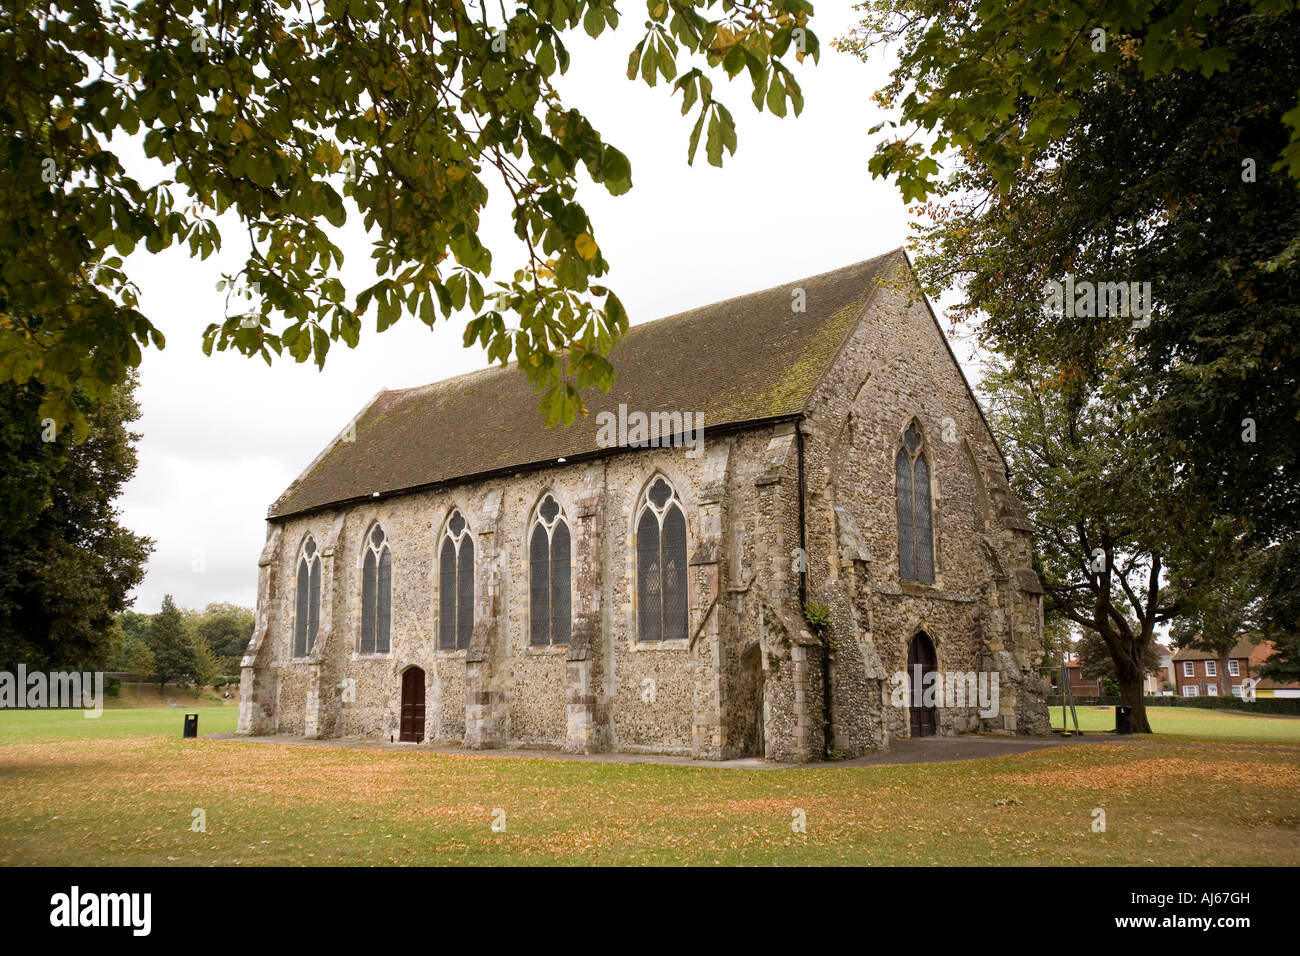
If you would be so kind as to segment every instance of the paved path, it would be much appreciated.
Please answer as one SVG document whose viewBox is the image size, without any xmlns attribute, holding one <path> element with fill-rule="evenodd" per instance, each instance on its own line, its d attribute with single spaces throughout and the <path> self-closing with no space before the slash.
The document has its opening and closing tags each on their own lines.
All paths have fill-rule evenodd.
<svg viewBox="0 0 1300 956">
<path fill-rule="evenodd" d="M 892 743 L 888 751 L 839 762 L 845 765 L 858 766 L 929 763 L 980 759 L 1025 753 L 1052 747 L 1105 744 L 1139 744 L 1143 741 L 1137 736 L 1117 736 L 1109 732 L 1071 736 L 1055 735 L 1048 737 L 1006 736 L 996 735 L 968 735 L 901 739 Z"/>
<path fill-rule="evenodd" d="M 783 764 L 752 758 L 723 761 L 704 760 L 683 756 L 620 753 L 568 754 L 551 749 L 502 749 L 469 751 L 455 745 L 398 743 L 352 738 L 312 740 L 290 735 L 243 736 L 225 733 L 206 735 L 207 739 L 239 741 L 258 744 L 381 750 L 400 750 L 490 758 L 502 757 L 554 759 L 606 763 L 638 763 L 708 767 L 716 769 L 783 769 L 930 763 L 990 758 L 1030 752 L 1045 748 L 1086 744 L 1130 744 L 1143 742 L 1139 737 L 1117 737 L 1111 733 L 1095 733 L 1069 737 L 1058 735 L 1046 737 L 967 735 L 896 740 L 887 751 L 833 763 Z"/>
</svg>

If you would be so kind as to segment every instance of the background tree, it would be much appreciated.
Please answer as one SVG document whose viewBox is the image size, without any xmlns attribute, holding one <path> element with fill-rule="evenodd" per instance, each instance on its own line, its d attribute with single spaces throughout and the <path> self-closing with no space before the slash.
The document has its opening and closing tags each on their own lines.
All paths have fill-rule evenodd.
<svg viewBox="0 0 1300 956">
<path fill-rule="evenodd" d="M 253 610 L 228 603 L 209 603 L 203 612 L 194 616 L 194 630 L 198 637 L 205 641 L 215 658 L 220 676 L 239 675 L 239 666 L 254 629 L 255 615 Z"/>
<path fill-rule="evenodd" d="M 120 614 L 119 619 L 127 644 L 132 645 L 145 639 L 151 620 L 151 615 L 127 609 Z"/>
<path fill-rule="evenodd" d="M 12 671 L 18 662 L 40 669 L 102 669 L 118 656 L 125 638 L 115 619 L 126 605 L 129 592 L 140 580 L 153 542 L 120 526 L 114 502 L 136 469 L 135 435 L 127 426 L 139 417 L 133 375 L 126 384 L 111 391 L 106 402 L 94 403 L 79 392 L 73 396 L 87 423 L 87 439 L 79 444 L 40 413 L 45 393 L 37 384 L 0 383 L 0 665 Z"/>
<path fill-rule="evenodd" d="M 1233 649 L 1243 637 L 1256 644 L 1262 637 L 1260 615 L 1263 609 L 1260 575 L 1261 563 L 1267 557 L 1257 549 L 1237 554 L 1237 542 L 1229 542 L 1226 547 L 1196 563 L 1191 572 L 1178 581 L 1180 615 L 1171 628 L 1170 635 L 1176 647 L 1216 654 L 1224 697 L 1231 694 L 1229 661 Z"/>
<path fill-rule="evenodd" d="M 161 690 L 169 682 L 193 682 L 200 666 L 193 634 L 182 611 L 178 609 L 170 595 L 165 595 L 159 614 L 154 615 L 149 632 L 149 647 L 155 659 L 154 673 Z"/>
<path fill-rule="evenodd" d="M 1300 682 L 1300 587 L 1295 586 L 1296 568 L 1300 566 L 1300 541 L 1293 539 L 1270 546 L 1258 564 L 1261 580 L 1260 632 L 1263 639 L 1274 643 L 1274 652 L 1262 669 L 1260 676 L 1283 682 Z"/>
<path fill-rule="evenodd" d="M 197 696 L 201 693 L 203 688 L 214 683 L 221 672 L 218 658 L 214 655 L 207 642 L 200 636 L 195 633 L 192 637 L 194 648 L 194 668 L 190 677 Z"/>
<path fill-rule="evenodd" d="M 1131 466 L 1130 446 L 1137 438 L 1124 426 L 1122 408 L 1137 400 L 1122 370 L 1117 370 L 1103 392 L 1079 378 L 1066 382 L 1040 368 L 1024 363 L 991 367 L 982 384 L 989 401 L 991 424 L 1000 437 L 1011 468 L 1013 489 L 1027 508 L 1033 523 L 1036 567 L 1051 605 L 1080 629 L 1098 636 L 1110 653 L 1122 703 L 1133 708 L 1133 731 L 1149 733 L 1142 684 L 1154 646 L 1154 630 L 1177 612 L 1164 589 L 1165 557 L 1171 545 L 1169 523 L 1150 507 L 1165 491 L 1160 473 Z M 1195 525 L 1190 514 L 1178 533 L 1187 534 Z"/>
<path fill-rule="evenodd" d="M 1266 556 L 1272 569 L 1260 577 L 1265 614 L 1281 634 L 1300 627 L 1300 585 L 1292 570 L 1300 561 L 1300 490 L 1296 465 L 1300 436 L 1300 215 L 1300 108 L 1299 12 L 1293 1 L 1216 4 L 1102 2 L 1073 8 L 1052 2 L 949 4 L 921 0 L 877 0 L 844 46 L 864 56 L 888 41 L 899 44 L 898 66 L 877 100 L 897 110 L 901 135 L 886 134 L 870 164 L 874 175 L 895 177 L 905 199 L 927 199 L 918 233 L 917 266 L 929 290 L 957 293 L 952 319 L 975 322 L 981 343 L 1013 363 L 1030 365 L 1045 388 L 1105 393 L 1122 369 L 1131 386 L 1131 400 L 1111 404 L 1113 423 L 1128 438 L 1116 466 L 1149 478 L 1145 533 L 1164 538 L 1159 564 L 1184 580 L 1199 576 L 1225 518 L 1242 541 Z M 1118 308 L 1044 310 L 1045 282 L 1077 280 L 1151 283 L 1150 313 L 1139 316 Z M 1058 520 L 1057 537 L 1071 536 L 1077 516 L 1038 511 L 1037 520 Z"/>
<path fill-rule="evenodd" d="M 1273 654 L 1260 670 L 1260 676 L 1282 682 L 1300 682 L 1300 637 L 1293 632 L 1274 637 L 1275 650 Z"/>
<path fill-rule="evenodd" d="M 178 0 L 104 4 L 95 0 L 7 4 L 0 44 L 0 122 L 9 164 L 0 180 L 0 380 L 41 383 L 44 415 L 78 419 L 71 389 L 100 398 L 164 338 L 142 311 L 122 258 L 140 245 L 155 253 L 180 244 L 203 258 L 222 247 L 221 215 L 238 217 L 237 235 L 250 247 L 242 269 L 226 278 L 227 319 L 204 332 L 204 348 L 323 363 L 332 342 L 357 345 L 364 315 L 373 307 L 378 332 L 409 311 L 427 324 L 469 307 L 465 343 L 481 342 L 494 362 L 514 358 L 538 390 L 547 420 L 570 422 L 583 407 L 578 389 L 613 381 L 606 355 L 629 321 L 615 294 L 594 282 L 608 271 L 588 215 L 576 200 L 580 174 L 618 196 L 632 187 L 631 165 L 554 87 L 571 62 L 563 37 L 579 28 L 597 38 L 621 22 L 613 0 L 529 0 L 512 8 L 462 0 L 328 0 L 312 5 L 233 0 L 214 5 Z M 733 116 L 714 94 L 713 77 L 747 78 L 756 108 L 799 113 L 803 97 L 788 63 L 819 54 L 807 0 L 647 0 L 645 25 L 628 61 L 628 78 L 671 83 L 685 114 L 695 115 L 688 156 L 701 145 L 713 166 L 738 145 Z M 524 251 L 514 278 L 484 291 L 494 260 L 478 237 L 490 179 L 499 183 Z M 340 277 L 343 255 L 323 226 L 342 227 L 352 211 L 372 234 L 378 281 L 350 297 Z M 144 185 L 127 172 L 119 153 L 128 136 L 166 170 L 166 179 Z"/>
<path fill-rule="evenodd" d="M 1096 0 L 1088 4 L 1062 4 L 1054 0 L 1023 0 L 1012 5 L 991 0 L 956 3 L 939 0 L 868 0 L 860 5 L 864 21 L 833 45 L 865 59 L 888 46 L 898 52 L 890 83 L 874 95 L 877 102 L 899 114 L 874 129 L 901 130 L 879 141 L 869 166 L 874 176 L 895 177 L 905 201 L 920 199 L 941 188 L 942 164 L 958 156 L 987 168 L 1003 189 L 1045 161 L 1076 128 L 1083 114 L 1079 102 L 1117 75 L 1125 74 L 1137 84 L 1271 69 L 1225 34 L 1225 24 L 1246 25 L 1285 44 L 1294 36 L 1295 0 L 1251 0 L 1230 4 L 1190 4 L 1181 2 Z M 1287 139 L 1275 157 L 1278 166 L 1300 180 L 1300 107 L 1295 83 L 1281 91 Z"/>
<path fill-rule="evenodd" d="M 1041 667 L 1058 669 L 1064 662 L 1066 653 L 1070 650 L 1073 642 L 1071 621 L 1058 609 L 1049 603 L 1045 609 L 1044 618 L 1043 646 L 1044 654 Z"/>
<path fill-rule="evenodd" d="M 154 677 L 156 668 L 155 658 L 146 640 L 140 640 L 133 645 L 125 664 L 125 670 L 142 681 L 147 681 Z"/>
<path fill-rule="evenodd" d="M 1217 34 L 1251 67 L 1205 76 L 1179 74 L 1143 81 L 1139 63 L 1106 77 L 1078 102 L 1079 114 L 1050 153 L 1002 191 L 988 169 L 966 166 L 933 210 L 918 263 L 927 281 L 960 284 L 965 298 L 953 316 L 978 318 L 981 342 L 1011 357 L 1028 356 L 1101 380 L 1107 363 L 1124 362 L 1143 388 L 1143 403 L 1127 411 L 1144 419 L 1142 456 L 1177 474 L 1174 492 L 1242 520 L 1258 546 L 1292 539 L 1300 527 L 1300 487 L 1295 459 L 1300 443 L 1300 353 L 1292 346 L 1300 335 L 1300 194 L 1296 181 L 1272 169 L 1288 142 L 1281 114 L 1300 86 L 1300 55 L 1289 40 L 1300 28 L 1300 13 L 1285 19 L 1248 17 L 1235 5 Z M 1140 318 L 1120 310 L 1043 310 L 1045 283 L 1069 276 L 1081 280 L 1150 283 L 1151 314 Z"/>
<path fill-rule="evenodd" d="M 1086 631 L 1074 647 L 1079 657 L 1081 676 L 1091 680 L 1115 682 L 1115 693 L 1108 696 L 1119 696 L 1120 692 L 1114 660 L 1107 645 L 1096 631 Z M 1160 664 L 1159 644 L 1153 643 L 1147 649 L 1141 661 L 1141 668 L 1144 676 L 1158 672 Z"/>
<path fill-rule="evenodd" d="M 123 636 L 121 649 L 116 658 L 108 661 L 107 666 L 112 669 L 130 671 L 129 662 L 139 647 L 146 646 L 147 631 L 152 616 L 131 610 L 127 610 L 118 615 L 117 622 Z"/>
</svg>

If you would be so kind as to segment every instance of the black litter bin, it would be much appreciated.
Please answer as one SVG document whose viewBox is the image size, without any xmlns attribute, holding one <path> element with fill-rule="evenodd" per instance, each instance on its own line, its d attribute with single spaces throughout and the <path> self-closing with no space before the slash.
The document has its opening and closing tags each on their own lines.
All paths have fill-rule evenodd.
<svg viewBox="0 0 1300 956">
<path fill-rule="evenodd" d="M 184 730 L 183 734 L 184 738 L 197 738 L 198 713 L 186 713 L 184 723 Z"/>
<path fill-rule="evenodd" d="M 1123 705 L 1120 705 L 1115 707 L 1115 734 L 1127 735 L 1132 733 L 1132 707 Z"/>
</svg>

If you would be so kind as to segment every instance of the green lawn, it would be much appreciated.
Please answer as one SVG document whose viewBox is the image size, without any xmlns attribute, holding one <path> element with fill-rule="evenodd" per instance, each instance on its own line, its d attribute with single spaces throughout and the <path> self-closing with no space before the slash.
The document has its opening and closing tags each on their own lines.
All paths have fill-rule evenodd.
<svg viewBox="0 0 1300 956">
<path fill-rule="evenodd" d="M 905 864 L 1300 864 L 1300 745 L 1263 742 L 1210 742 L 1166 736 L 1126 744 L 1078 742 L 1019 756 L 944 764 L 861 767 L 835 766 L 762 771 L 377 750 L 180 739 L 181 709 L 106 712 L 98 721 L 58 712 L 0 712 L 0 865 L 189 864 Z M 235 708 L 199 709 L 202 733 L 232 728 Z M 1169 711 L 1170 716 L 1230 719 L 1231 715 Z M 1091 830 L 1097 808 L 1106 811 L 1106 832 Z M 204 811 L 206 832 L 190 829 L 197 809 Z M 806 833 L 791 829 L 798 810 L 806 817 Z"/>
<path fill-rule="evenodd" d="M 1190 707 L 1147 707 L 1147 712 L 1154 734 L 1195 738 L 1300 744 L 1300 717 L 1247 715 L 1237 712 L 1219 711 Z M 1109 732 L 1114 730 L 1114 707 L 1076 707 L 1080 728 L 1085 732 Z M 1059 729 L 1063 727 L 1062 707 L 1051 707 L 1052 726 Z M 1070 720 L 1067 728 L 1073 730 L 1075 724 Z"/>
<path fill-rule="evenodd" d="M 235 706 L 178 706 L 174 708 L 105 709 L 99 717 L 87 717 L 81 710 L 9 710 L 0 712 L 0 746 L 16 743 L 67 741 L 82 739 L 98 739 L 157 734 L 182 736 L 185 713 L 199 713 L 199 734 L 235 732 L 239 709 Z"/>
</svg>

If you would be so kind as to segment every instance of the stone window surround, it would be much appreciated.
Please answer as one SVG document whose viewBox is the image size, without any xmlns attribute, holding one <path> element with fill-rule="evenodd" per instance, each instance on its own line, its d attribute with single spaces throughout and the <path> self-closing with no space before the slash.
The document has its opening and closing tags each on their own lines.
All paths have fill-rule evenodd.
<svg viewBox="0 0 1300 956">
<path fill-rule="evenodd" d="M 556 527 L 562 522 L 569 531 L 570 567 L 570 622 L 571 628 L 576 608 L 576 588 L 571 570 L 576 567 L 577 540 L 566 508 L 559 495 L 548 486 L 537 495 L 523 538 L 524 590 L 526 597 L 525 617 L 527 631 L 523 638 L 524 648 L 535 656 L 545 656 L 558 653 L 566 653 L 570 643 L 534 644 L 531 639 L 531 541 L 534 530 L 539 524 L 546 525 L 541 520 L 540 508 L 549 496 L 559 507 L 559 512 L 548 528 L 548 546 Z"/>
<path fill-rule="evenodd" d="M 448 508 L 439 530 L 433 555 L 431 580 L 434 611 L 432 623 L 432 644 L 435 656 L 447 659 L 464 658 L 469 647 L 442 648 L 440 640 L 440 628 L 442 615 L 441 596 L 441 560 L 442 544 L 450 535 L 450 523 L 453 517 L 459 514 L 466 525 L 458 537 L 460 542 L 469 539 L 474 549 L 472 578 L 474 582 L 475 594 L 474 601 L 479 600 L 478 577 L 481 563 L 479 542 L 473 530 L 468 511 L 453 502 Z M 459 568 L 460 544 L 456 545 L 457 564 Z M 478 619 L 476 612 L 472 619 Z"/>
<path fill-rule="evenodd" d="M 522 645 L 525 656 L 538 657 L 567 656 L 569 645 L 565 644 L 541 645 L 534 645 L 527 641 Z"/>
<path fill-rule="evenodd" d="M 639 506 L 630 517 L 627 543 L 629 559 L 628 566 L 630 638 L 626 643 L 627 649 L 635 653 L 650 652 L 684 653 L 690 650 L 694 611 L 687 602 L 687 637 L 654 641 L 640 641 L 636 621 L 636 581 L 635 522 L 643 509 Z M 467 648 L 444 649 L 439 646 L 440 604 L 440 566 L 436 550 L 429 582 L 436 609 L 432 619 L 431 642 L 434 654 L 438 659 L 451 660 L 466 657 Z M 656 467 L 643 483 L 635 499 L 641 504 L 647 490 L 657 478 L 663 478 L 673 491 L 673 499 L 682 511 L 687 526 L 687 554 L 690 547 L 690 514 L 679 490 L 679 483 L 662 468 Z M 296 571 L 307 540 L 315 537 L 308 529 L 304 534 L 293 567 L 294 588 L 288 601 L 289 619 L 287 664 L 305 663 L 308 657 L 296 657 L 292 654 L 296 620 Z M 478 544 L 467 509 L 453 503 L 448 508 L 437 537 L 439 548 L 448 531 L 448 521 L 459 512 L 467 524 L 462 536 L 475 541 L 475 560 L 474 575 L 476 582 L 479 575 Z M 360 627 L 359 605 L 347 608 L 349 615 L 358 617 L 356 639 L 348 656 L 351 661 L 392 660 L 395 652 L 391 639 L 389 651 L 363 654 L 359 651 Z M 526 656 L 543 657 L 565 655 L 569 645 L 532 645 L 526 633 L 521 644 Z M 382 523 L 377 515 L 371 515 L 356 556 L 356 571 L 360 574 L 372 529 Z M 562 504 L 561 516 L 570 526 L 572 536 L 570 546 L 574 553 L 577 549 L 577 536 Z M 539 494 L 531 511 L 534 516 L 541 501 L 549 494 L 559 499 L 549 487 Z M 385 525 L 385 546 L 392 550 L 392 537 Z M 321 561 L 325 553 L 318 546 L 313 560 Z M 936 567 L 936 585 L 917 585 L 928 590 L 938 588 L 938 576 Z M 525 555 L 527 536 L 533 526 L 531 519 L 525 534 Z M 572 604 L 576 616 L 577 601 Z M 355 596 L 359 602 L 359 589 Z"/>
<path fill-rule="evenodd" d="M 689 638 L 672 639 L 657 641 L 642 641 L 635 639 L 629 641 L 627 646 L 630 651 L 638 653 L 649 652 L 685 652 L 689 650 L 690 642 Z M 688 605 L 688 629 L 690 609 Z"/>
<path fill-rule="evenodd" d="M 356 567 L 358 576 L 364 573 L 364 561 L 366 552 L 373 549 L 370 537 L 375 527 L 380 527 L 384 535 L 383 545 L 376 553 L 377 560 L 384 549 L 395 555 L 388 530 L 377 517 L 373 517 L 366 526 L 362 539 L 362 546 L 358 554 Z M 390 620 L 390 631 L 389 650 L 385 652 L 376 651 L 369 653 L 360 652 L 361 631 L 362 625 L 360 609 L 360 589 L 355 595 L 359 603 L 355 609 L 357 621 L 356 640 L 350 658 L 354 661 L 377 660 L 387 660 L 392 658 L 391 617 Z M 391 579 L 390 582 L 390 616 L 392 607 L 391 600 Z"/>
<path fill-rule="evenodd" d="M 643 512 L 649 505 L 646 500 L 649 491 L 660 478 L 668 484 L 671 494 L 666 505 L 674 502 L 681 511 L 686 529 L 686 553 L 689 561 L 691 537 L 691 514 L 679 489 L 685 483 L 670 475 L 663 467 L 656 466 L 642 483 L 634 498 L 635 503 L 629 515 L 626 548 L 628 559 L 624 576 L 629 598 L 626 634 L 631 635 L 626 643 L 627 650 L 635 653 L 654 652 L 681 653 L 689 651 L 693 629 L 693 617 L 689 596 L 687 602 L 687 634 L 685 638 L 662 639 L 658 641 L 641 641 L 640 626 L 637 602 L 638 588 L 637 527 Z M 687 584 L 689 590 L 689 572 Z"/>
<path fill-rule="evenodd" d="M 504 695 L 503 699 L 508 703 L 513 693 L 527 692 L 527 686 L 520 686 L 519 673 L 546 675 L 549 707 L 556 696 L 548 688 L 557 672 L 570 681 L 576 673 L 586 678 L 589 671 L 597 679 L 591 684 L 597 691 L 608 692 L 612 702 L 626 689 L 607 680 L 600 682 L 601 676 L 622 677 L 630 666 L 635 673 L 674 672 L 687 659 L 679 656 L 661 662 L 641 661 L 630 654 L 643 650 L 681 653 L 681 650 L 661 643 L 637 646 L 634 628 L 618 633 L 629 611 L 636 603 L 644 603 L 645 592 L 637 602 L 623 583 L 628 569 L 628 549 L 620 537 L 619 522 L 628 520 L 635 500 L 630 497 L 661 453 L 647 453 L 640 463 L 620 456 L 580 467 L 577 461 L 571 469 L 547 467 L 539 476 L 525 473 L 485 475 L 464 483 L 459 494 L 451 483 L 440 488 L 435 484 L 412 492 L 407 501 L 390 500 L 379 505 L 387 522 L 400 522 L 393 530 L 400 532 L 403 561 L 394 582 L 393 656 L 414 656 L 435 665 L 425 666 L 429 695 L 430 736 L 440 737 L 444 729 L 453 736 L 461 732 L 461 688 L 469 689 L 471 679 L 478 680 L 481 674 L 483 685 Z M 580 608 L 590 616 L 583 619 L 582 637 L 592 642 L 589 658 L 581 659 L 575 654 L 575 663 L 566 669 L 558 655 L 564 651 L 551 647 L 534 647 L 529 644 L 529 616 L 520 610 L 530 603 L 520 586 L 520 569 L 529 565 L 518 543 L 525 540 L 529 507 L 548 470 L 556 472 L 558 486 L 570 500 L 567 503 L 573 516 L 572 528 L 583 541 L 572 541 L 572 549 L 580 554 L 583 564 L 574 566 L 573 583 L 576 585 L 575 615 Z M 449 659 L 460 651 L 442 652 L 439 656 L 445 660 L 434 662 L 436 641 L 430 643 L 429 632 L 420 633 L 426 625 L 436 634 L 439 593 L 430 584 L 435 563 L 428 552 L 437 552 L 437 513 L 446 513 L 447 492 L 451 491 L 475 511 L 476 544 L 481 542 L 495 559 L 475 575 L 487 598 L 487 575 L 499 568 L 504 579 L 494 601 L 498 615 L 490 635 L 486 629 L 475 635 L 474 651 L 482 650 L 492 656 L 483 660 L 484 667 L 475 667 L 476 660 L 462 676 L 461 669 L 466 665 Z M 935 554 L 935 585 L 896 584 L 888 590 L 903 599 L 887 602 L 892 605 L 932 607 L 937 620 L 962 619 L 963 627 L 954 627 L 947 648 L 951 657 L 965 661 L 973 630 L 965 619 L 968 611 L 962 603 L 980 600 L 985 592 L 979 587 L 985 577 L 985 567 L 974 560 L 967 566 L 967 523 L 971 497 L 970 477 L 960 456 L 960 448 L 946 443 L 938 432 L 932 435 L 933 450 L 941 459 L 930 463 L 941 474 L 932 474 L 932 499 L 945 498 L 947 513 L 939 505 L 932 508 L 933 534 L 936 540 L 946 533 L 945 518 L 955 521 L 951 543 L 946 538 L 942 542 L 943 555 Z M 768 500 L 750 489 L 750 449 L 747 443 L 736 442 L 740 448 L 732 471 L 722 471 L 728 481 L 718 492 L 704 479 L 711 476 L 705 468 L 689 468 L 672 458 L 666 461 L 675 476 L 684 472 L 690 479 L 680 486 L 683 497 L 690 504 L 689 536 L 692 561 L 711 535 L 718 535 L 717 526 L 721 523 L 727 533 L 718 539 L 728 553 L 734 544 L 738 558 L 733 563 L 730 554 L 717 562 L 722 579 L 719 590 L 725 600 L 734 600 L 727 595 L 748 583 L 745 575 L 734 572 L 742 566 L 738 556 L 752 557 L 755 568 L 760 569 L 769 558 L 770 543 L 766 537 L 774 528 L 787 533 L 775 540 L 778 545 L 789 537 L 789 510 L 771 512 L 777 519 L 768 527 L 767 512 L 761 510 Z M 861 494 L 861 507 L 857 499 L 850 501 L 856 512 L 868 515 L 872 524 L 884 530 L 889 524 L 888 502 L 883 500 L 889 494 L 888 486 L 872 486 L 884 446 L 888 444 L 888 426 L 896 424 L 894 416 L 904 414 L 909 403 L 908 391 L 918 407 L 924 409 L 930 418 L 943 417 L 940 408 L 950 408 L 965 428 L 975 420 L 974 414 L 966 416 L 950 405 L 951 391 L 935 388 L 933 394 L 926 388 L 912 388 L 907 381 L 893 389 L 888 381 L 885 386 L 893 395 L 892 410 L 880 402 L 852 440 L 856 446 L 856 461 L 846 473 L 844 495 Z M 612 742 L 598 734 L 605 728 L 596 722 L 606 720 L 600 697 L 582 698 L 577 704 L 571 704 L 569 714 L 584 719 L 581 725 L 574 719 L 564 739 L 565 744 L 591 743 L 591 749 L 619 749 L 615 738 Z M 325 564 L 328 571 L 323 579 L 328 588 L 322 597 L 333 591 L 335 620 L 348 627 L 356 606 L 355 596 L 334 590 L 353 591 L 356 580 L 341 551 L 338 565 Z M 708 597 L 699 602 L 694 580 L 695 566 L 690 567 L 689 617 L 693 619 L 690 633 L 700 628 L 700 636 L 695 640 L 702 646 L 694 666 L 707 668 L 713 632 L 700 619 Z M 266 657 L 256 662 L 262 666 L 253 674 L 259 691 L 266 688 L 255 703 L 265 700 L 272 721 L 281 717 L 275 669 L 266 670 Z M 1021 626 L 1030 627 L 1035 610 L 1041 615 L 1041 599 L 1026 599 L 1024 615 L 1019 601 L 1002 602 L 1002 610 L 1007 614 L 1007 632 L 1019 634 Z M 388 663 L 360 665 L 367 668 L 365 693 L 358 696 L 370 701 L 371 688 L 377 688 L 376 707 L 383 706 L 383 686 L 394 681 L 390 674 L 400 674 L 406 662 L 393 662 L 399 664 L 394 671 L 384 670 Z M 278 602 L 274 595 L 276 567 L 283 567 L 282 559 L 276 559 L 268 572 L 272 594 L 267 599 L 266 627 L 277 627 L 277 618 L 287 609 L 283 586 Z M 355 503 L 340 506 L 332 510 L 349 512 L 346 540 L 355 541 L 367 515 L 356 513 Z M 811 473 L 814 487 L 820 482 L 818 466 L 828 459 L 817 441 L 809 442 Z M 759 725 L 770 750 L 785 729 L 778 726 L 775 716 L 769 718 L 770 724 L 760 716 Z M 747 625 L 756 614 L 761 614 L 761 605 L 754 607 L 762 596 L 754 588 L 739 613 L 746 615 Z M 876 639 L 882 647 L 895 642 L 888 631 L 897 626 L 891 611 Z M 994 455 L 982 463 L 988 466 L 989 485 L 1001 494 Z M 988 532 L 996 538 L 994 568 L 1004 556 L 997 523 Z M 869 727 L 850 728 L 855 735 L 860 731 L 864 740 L 881 736 L 873 722 Z M 788 472 L 779 476 L 781 483 L 773 496 L 782 496 L 792 487 Z M 774 696 L 762 700 L 774 716 L 785 703 Z M 301 693 L 296 685 L 286 687 L 289 707 L 295 707 Z M 946 544 L 953 543 L 953 577 L 946 574 Z M 1007 535 L 1008 549 L 1018 552 L 1025 536 Z M 891 551 L 887 534 L 879 535 L 884 558 Z M 466 705 L 467 716 L 470 707 L 496 707 L 497 700 Z M 322 695 L 329 691 L 325 676 L 333 676 L 321 669 Z M 938 589 L 937 577 L 941 574 L 952 593 Z M 483 731 L 485 737 L 491 732 L 508 734 L 511 729 L 505 724 L 504 731 L 495 727 Z M 525 672 L 510 671 L 510 662 L 523 662 Z M 869 350 L 860 357 L 863 363 L 878 359 Z M 808 545 L 812 550 L 824 532 L 819 529 Z M 884 725 L 877 710 L 869 711 L 872 720 Z M 704 682 L 697 682 L 695 693 L 708 692 Z M 373 719 L 367 713 L 353 720 L 364 723 Z M 487 613 L 486 602 L 479 602 L 480 617 Z M 677 635 L 682 634 L 681 616 L 675 622 Z M 888 581 L 888 563 L 878 569 Z M 472 719 L 497 720 L 495 713 Z M 732 689 L 728 677 L 724 678 L 724 692 Z M 391 691 L 388 694 L 389 710 L 396 697 Z M 981 452 L 988 452 L 987 442 L 978 443 Z M 664 707 L 676 707 L 680 702 L 671 699 Z M 480 499 L 487 497 L 493 499 L 495 508 Z M 298 515 L 291 528 L 308 515 Z M 749 513 L 750 517 L 737 521 L 737 515 Z M 936 653 L 943 651 L 936 635 Z M 635 701 L 636 683 L 629 684 Z M 847 738 L 851 731 L 836 727 Z M 693 748 L 704 746 L 693 737 Z M 908 365 L 908 356 L 895 360 Z M 581 737 L 573 732 L 574 725 L 582 731 Z M 941 546 L 938 540 L 933 541 L 936 553 Z M 835 554 L 833 546 L 820 549 Z M 541 558 L 541 546 L 537 545 L 536 557 Z M 725 731 L 733 729 L 731 724 L 722 724 Z M 869 565 L 862 565 L 864 573 L 869 573 Z M 765 516 L 755 524 L 757 513 Z M 336 660 L 336 655 L 330 654 L 330 664 Z M 466 716 L 464 725 L 467 726 L 472 717 Z M 856 736 L 850 743 L 855 746 L 858 744 Z M 972 435 L 972 439 L 982 439 L 982 435 Z M 610 724 L 616 731 L 623 726 Z M 344 639 L 353 635 L 345 630 Z M 851 701 L 856 688 L 848 694 Z M 748 722 L 742 722 L 748 734 Z M 761 439 L 754 444 L 761 449 Z M 742 600 L 734 599 L 738 608 Z M 241 724 L 247 723 L 241 713 Z M 822 386 L 832 396 L 835 393 Z M 659 749 L 648 744 L 647 749 Z M 753 569 L 745 568 L 753 576 Z"/>
<path fill-rule="evenodd" d="M 914 591 L 942 591 L 944 587 L 943 578 L 943 564 L 940 545 L 942 522 L 940 480 L 933 450 L 929 437 L 930 429 L 926 427 L 919 412 L 907 414 L 888 459 L 888 470 L 893 475 L 895 459 L 899 450 L 906 450 L 905 433 L 915 421 L 920 434 L 921 444 L 917 457 L 924 457 L 929 470 L 932 557 L 934 581 L 929 583 L 903 579 L 898 558 L 897 540 L 893 552 L 895 578 L 900 585 Z M 895 520 L 899 501 L 896 479 L 894 480 Z"/>
<path fill-rule="evenodd" d="M 290 579 L 293 583 L 289 608 L 290 625 L 287 629 L 288 645 L 287 662 L 292 663 L 305 662 L 310 656 L 315 644 L 314 635 L 308 635 L 305 653 L 299 656 L 295 652 L 295 645 L 298 619 L 298 572 L 301 564 L 306 558 L 305 550 L 309 541 L 313 546 L 313 554 L 308 566 L 310 575 L 311 564 L 317 564 L 320 568 L 323 588 L 323 573 L 324 569 L 321 550 L 315 541 L 315 535 L 308 529 L 303 534 L 295 556 Z M 319 603 L 318 603 L 317 618 L 319 623 Z M 318 595 L 318 602 L 322 599 L 324 595 Z"/>
</svg>

